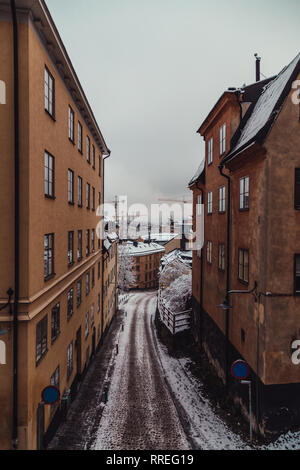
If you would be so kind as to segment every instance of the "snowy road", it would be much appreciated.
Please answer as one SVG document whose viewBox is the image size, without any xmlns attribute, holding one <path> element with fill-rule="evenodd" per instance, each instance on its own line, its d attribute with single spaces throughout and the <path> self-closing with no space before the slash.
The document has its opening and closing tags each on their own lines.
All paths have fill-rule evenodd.
<svg viewBox="0 0 300 470">
<path fill-rule="evenodd" d="M 94 446 L 95 450 L 142 450 L 187 450 L 191 448 L 180 422 L 177 411 L 164 378 L 164 374 L 155 349 L 151 324 L 156 307 L 156 296 L 153 292 L 131 295 L 126 306 L 127 315 L 124 322 L 124 331 L 119 334 L 119 350 L 110 384 L 109 395 L 109 400 L 104 410 Z"/>
</svg>

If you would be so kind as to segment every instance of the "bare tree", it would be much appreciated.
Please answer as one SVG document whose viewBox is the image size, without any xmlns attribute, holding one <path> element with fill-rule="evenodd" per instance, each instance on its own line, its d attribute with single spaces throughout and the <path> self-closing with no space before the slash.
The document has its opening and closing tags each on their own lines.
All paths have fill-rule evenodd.
<svg viewBox="0 0 300 470">
<path fill-rule="evenodd" d="M 130 288 L 134 287 L 136 280 L 135 265 L 133 257 L 129 255 L 129 249 L 125 246 L 120 246 L 119 249 L 119 288 L 121 292 L 127 292 Z"/>
</svg>

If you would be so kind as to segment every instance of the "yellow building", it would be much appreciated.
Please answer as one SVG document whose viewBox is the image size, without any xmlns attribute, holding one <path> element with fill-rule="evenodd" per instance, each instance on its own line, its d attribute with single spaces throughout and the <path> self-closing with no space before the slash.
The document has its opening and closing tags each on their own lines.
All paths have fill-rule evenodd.
<svg viewBox="0 0 300 470">
<path fill-rule="evenodd" d="M 64 403 L 74 395 L 86 367 L 112 317 L 113 311 L 112 300 L 107 314 L 102 310 L 103 270 L 106 262 L 111 272 L 113 260 L 102 262 L 102 246 L 96 235 L 97 218 L 95 209 L 103 200 L 103 157 L 110 153 L 44 0 L 16 0 L 16 21 L 8 0 L 0 3 L 0 82 L 1 86 L 0 109 L 0 206 L 2 222 L 0 228 L 0 383 L 0 449 L 41 449 L 59 420 L 61 409 L 59 405 L 50 407 L 42 402 L 41 391 L 51 384 L 58 387 Z M 7 306 L 9 288 L 13 291 L 11 307 Z"/>
</svg>

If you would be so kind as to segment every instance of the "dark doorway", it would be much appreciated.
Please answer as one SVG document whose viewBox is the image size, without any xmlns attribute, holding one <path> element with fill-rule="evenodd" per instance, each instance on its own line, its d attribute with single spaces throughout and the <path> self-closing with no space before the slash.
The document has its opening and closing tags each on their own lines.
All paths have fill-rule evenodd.
<svg viewBox="0 0 300 470">
<path fill-rule="evenodd" d="M 44 428 L 44 404 L 40 403 L 38 406 L 37 413 L 37 450 L 43 450 L 43 446 Z"/>
</svg>

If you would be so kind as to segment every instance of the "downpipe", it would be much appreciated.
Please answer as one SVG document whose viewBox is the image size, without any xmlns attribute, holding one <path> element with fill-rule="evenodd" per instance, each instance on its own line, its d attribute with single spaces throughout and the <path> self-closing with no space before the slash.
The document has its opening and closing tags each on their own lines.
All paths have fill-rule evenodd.
<svg viewBox="0 0 300 470">
<path fill-rule="evenodd" d="M 13 50 L 14 72 L 14 154 L 15 166 L 14 170 L 15 186 L 15 211 L 14 250 L 15 254 L 14 265 L 15 278 L 13 318 L 13 412 L 12 435 L 12 448 L 17 451 L 18 447 L 18 310 L 19 288 L 19 211 L 20 213 L 19 204 L 19 66 L 18 61 L 19 43 L 17 17 L 15 0 L 10 0 L 13 28 Z"/>
</svg>

